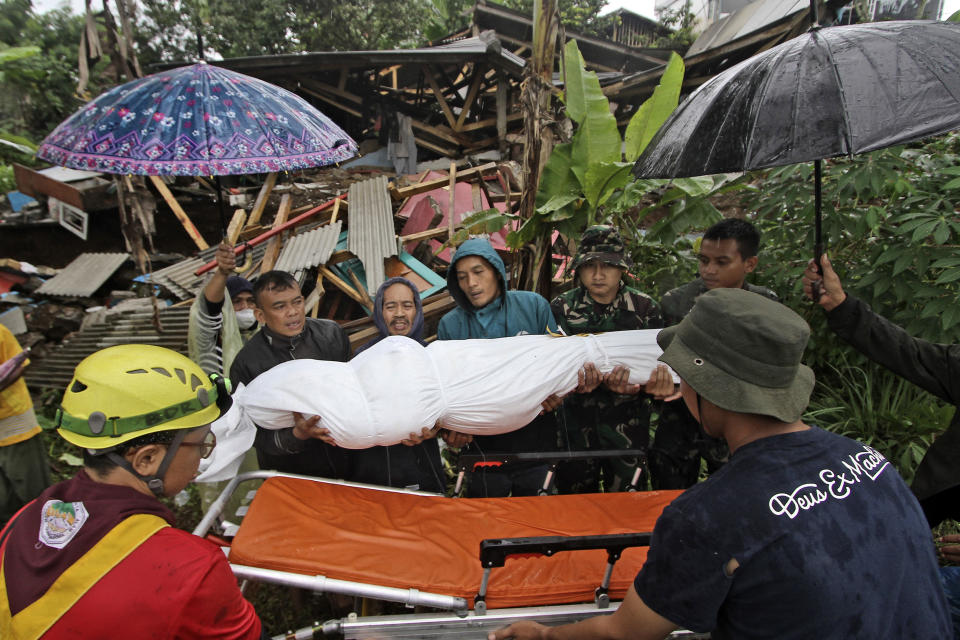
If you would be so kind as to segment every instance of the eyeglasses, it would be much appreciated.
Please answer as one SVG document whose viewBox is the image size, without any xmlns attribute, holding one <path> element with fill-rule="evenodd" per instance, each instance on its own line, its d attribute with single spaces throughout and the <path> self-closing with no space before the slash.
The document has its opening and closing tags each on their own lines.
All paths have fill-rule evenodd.
<svg viewBox="0 0 960 640">
<path fill-rule="evenodd" d="M 200 447 L 200 455 L 201 459 L 205 459 L 209 457 L 215 447 L 217 442 L 215 434 L 211 431 L 209 431 L 201 442 L 190 442 L 184 441 L 180 443 L 181 447 L 185 446 L 192 447 Z"/>
</svg>

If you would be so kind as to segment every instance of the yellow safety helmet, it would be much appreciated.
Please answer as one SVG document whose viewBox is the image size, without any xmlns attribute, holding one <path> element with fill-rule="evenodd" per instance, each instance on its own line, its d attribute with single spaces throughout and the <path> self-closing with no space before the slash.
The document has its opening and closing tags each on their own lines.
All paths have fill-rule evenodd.
<svg viewBox="0 0 960 640">
<path fill-rule="evenodd" d="M 88 356 L 77 365 L 73 378 L 65 393 L 56 417 L 57 432 L 66 440 L 81 447 L 97 450 L 111 448 L 138 437 L 154 432 L 194 428 L 214 422 L 230 405 L 229 381 L 221 376 L 209 376 L 195 363 L 183 355 L 169 349 L 150 345 L 129 344 L 105 348 Z"/>
</svg>

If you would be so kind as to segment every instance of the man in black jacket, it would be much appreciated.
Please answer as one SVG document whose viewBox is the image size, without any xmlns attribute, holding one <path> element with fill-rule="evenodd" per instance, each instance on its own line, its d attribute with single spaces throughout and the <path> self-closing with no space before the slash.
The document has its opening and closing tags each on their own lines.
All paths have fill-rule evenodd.
<svg viewBox="0 0 960 640">
<path fill-rule="evenodd" d="M 875 313 L 867 304 L 845 293 L 840 282 L 827 257 L 822 256 L 822 277 L 811 260 L 802 278 L 805 294 L 813 300 L 812 287 L 819 282 L 821 291 L 818 303 L 827 312 L 828 326 L 843 339 L 869 358 L 947 402 L 960 406 L 960 345 L 935 344 L 910 336 L 901 328 Z M 917 469 L 911 488 L 918 499 L 931 527 L 947 518 L 960 519 L 960 466 L 957 461 L 960 450 L 960 411 L 956 411 L 946 431 L 933 442 Z"/>
<path fill-rule="evenodd" d="M 261 274 L 254 286 L 255 314 L 262 327 L 238 353 L 231 367 L 230 376 L 234 383 L 248 384 L 259 375 L 280 363 L 296 359 L 312 359 L 345 362 L 350 359 L 351 349 L 347 336 L 336 322 L 306 317 L 304 299 L 298 283 L 289 273 L 275 270 Z M 348 474 L 348 452 L 333 445 L 327 429 L 316 426 L 320 416 L 300 416 L 295 413 L 295 427 L 275 431 L 259 429 L 254 443 L 261 468 L 322 477 L 343 478 Z"/>
</svg>

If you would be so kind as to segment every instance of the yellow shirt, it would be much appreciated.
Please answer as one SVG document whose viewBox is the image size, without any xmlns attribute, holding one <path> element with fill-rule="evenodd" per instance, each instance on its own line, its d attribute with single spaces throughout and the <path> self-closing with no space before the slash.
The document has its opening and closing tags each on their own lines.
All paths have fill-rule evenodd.
<svg viewBox="0 0 960 640">
<path fill-rule="evenodd" d="M 41 431 L 33 411 L 33 404 L 25 380 L 21 377 L 12 384 L 0 391 L 0 447 L 7 446 L 29 439 Z M 13 335 L 4 325 L 0 324 L 0 363 L 5 362 L 22 351 L 18 342 Z"/>
</svg>

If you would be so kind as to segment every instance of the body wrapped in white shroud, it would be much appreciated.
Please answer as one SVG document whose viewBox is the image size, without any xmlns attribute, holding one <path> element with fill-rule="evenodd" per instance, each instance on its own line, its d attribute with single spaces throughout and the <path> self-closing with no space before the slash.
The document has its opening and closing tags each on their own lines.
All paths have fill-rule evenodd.
<svg viewBox="0 0 960 640">
<path fill-rule="evenodd" d="M 291 411 L 322 416 L 319 425 L 328 429 L 339 446 L 348 448 L 393 445 L 440 420 L 446 428 L 459 432 L 483 435 L 503 433 L 525 426 L 539 414 L 543 400 L 553 394 L 563 395 L 576 388 L 578 370 L 591 361 L 604 374 L 619 364 L 630 368 L 630 383 L 646 383 L 661 351 L 654 340 L 658 330 L 639 330 L 580 336 L 521 335 L 515 337 L 434 342 L 425 348 L 412 339 L 396 336 L 386 338 L 348 363 L 306 360 L 296 360 L 276 366 L 253 381 L 239 400 L 244 412 L 262 428 L 284 428 L 293 426 Z"/>
<path fill-rule="evenodd" d="M 630 368 L 629 382 L 636 384 L 646 383 L 662 352 L 655 340 L 659 330 L 638 330 L 574 336 L 525 335 L 494 339 L 437 341 L 425 347 L 407 337 L 389 336 L 347 363 L 315 360 L 294 360 L 273 367 L 233 395 L 240 409 L 213 424 L 219 441 L 212 457 L 202 463 L 200 481 L 229 478 L 224 468 L 239 453 L 223 439 L 244 432 L 247 448 L 252 440 L 249 434 L 255 424 L 271 430 L 294 426 L 292 412 L 321 417 L 318 425 L 326 428 L 339 446 L 356 449 L 392 445 L 440 422 L 448 429 L 469 434 L 486 435 L 510 432 L 528 424 L 541 412 L 541 403 L 552 394 L 564 395 L 576 389 L 580 369 L 592 362 L 603 374 L 620 365 Z"/>
</svg>

